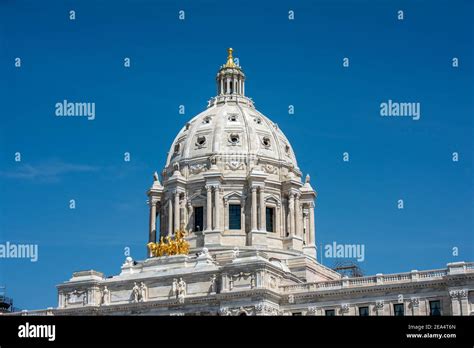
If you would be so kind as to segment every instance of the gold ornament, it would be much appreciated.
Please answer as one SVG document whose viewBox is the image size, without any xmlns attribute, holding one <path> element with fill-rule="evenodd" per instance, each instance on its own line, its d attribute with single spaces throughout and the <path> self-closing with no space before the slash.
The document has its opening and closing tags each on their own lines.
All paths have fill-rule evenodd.
<svg viewBox="0 0 474 348">
<path fill-rule="evenodd" d="M 147 244 L 151 254 L 154 257 L 159 257 L 167 255 L 167 256 L 181 254 L 189 254 L 189 244 L 185 238 L 185 231 L 181 229 L 181 230 L 176 231 L 174 238 L 170 236 L 160 238 L 160 243 L 155 243 L 151 242 Z"/>
</svg>

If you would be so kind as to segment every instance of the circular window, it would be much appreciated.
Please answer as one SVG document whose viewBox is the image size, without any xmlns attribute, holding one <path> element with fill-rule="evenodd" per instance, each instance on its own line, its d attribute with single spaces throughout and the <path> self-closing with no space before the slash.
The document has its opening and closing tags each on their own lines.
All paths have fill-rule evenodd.
<svg viewBox="0 0 474 348">
<path fill-rule="evenodd" d="M 254 120 L 257 124 L 261 124 L 262 122 L 262 121 L 259 117 L 255 117 Z"/>
<path fill-rule="evenodd" d="M 196 141 L 196 145 L 199 147 L 204 147 L 206 143 L 206 137 L 204 136 L 198 136 Z"/>
<path fill-rule="evenodd" d="M 203 121 L 204 124 L 209 124 L 211 120 L 211 117 L 207 116 L 206 116 Z"/>
<path fill-rule="evenodd" d="M 234 122 L 238 121 L 237 120 L 237 115 L 231 115 L 228 117 L 229 121 Z"/>
<path fill-rule="evenodd" d="M 264 147 L 269 148 L 271 144 L 270 142 L 270 138 L 268 137 L 263 137 L 262 139 L 262 143 Z"/>
<path fill-rule="evenodd" d="M 240 142 L 240 138 L 238 134 L 233 133 L 229 135 L 229 140 L 230 144 L 235 145 L 236 145 Z"/>
</svg>

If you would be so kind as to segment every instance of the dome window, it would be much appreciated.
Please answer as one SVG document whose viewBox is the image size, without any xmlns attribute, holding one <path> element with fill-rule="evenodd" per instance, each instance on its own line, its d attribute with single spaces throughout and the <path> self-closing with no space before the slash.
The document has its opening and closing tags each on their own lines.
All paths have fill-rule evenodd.
<svg viewBox="0 0 474 348">
<path fill-rule="evenodd" d="M 211 120 L 211 117 L 210 116 L 206 116 L 203 121 L 203 124 L 209 124 Z"/>
<path fill-rule="evenodd" d="M 233 114 L 229 116 L 228 119 L 228 120 L 232 122 L 236 122 L 237 120 L 237 115 Z"/>
<path fill-rule="evenodd" d="M 290 146 L 289 145 L 285 145 L 285 151 L 287 155 L 290 155 Z"/>
<path fill-rule="evenodd" d="M 203 148 L 206 144 L 206 137 L 204 136 L 198 136 L 196 142 L 196 146 L 199 148 Z"/>
<path fill-rule="evenodd" d="M 178 154 L 180 151 L 181 145 L 180 143 L 176 143 L 174 147 L 174 154 Z"/>
<path fill-rule="evenodd" d="M 255 117 L 254 120 L 257 124 L 261 124 L 262 122 L 261 118 L 257 117 Z"/>
<path fill-rule="evenodd" d="M 229 142 L 231 145 L 235 145 L 239 144 L 240 140 L 240 138 L 238 134 L 233 133 L 229 135 Z"/>
<path fill-rule="evenodd" d="M 271 143 L 270 138 L 265 136 L 265 137 L 262 138 L 262 143 L 265 148 L 270 148 Z"/>
</svg>

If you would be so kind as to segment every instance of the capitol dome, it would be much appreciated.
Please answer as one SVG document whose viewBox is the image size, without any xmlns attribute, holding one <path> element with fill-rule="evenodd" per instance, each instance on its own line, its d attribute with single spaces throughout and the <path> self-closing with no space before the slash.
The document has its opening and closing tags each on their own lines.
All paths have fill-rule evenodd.
<svg viewBox="0 0 474 348">
<path fill-rule="evenodd" d="M 275 123 L 255 109 L 251 100 L 242 96 L 234 97 L 235 101 L 229 100 L 220 96 L 211 101 L 207 109 L 189 121 L 180 131 L 173 142 L 168 155 L 166 166 L 168 167 L 176 163 L 191 163 L 210 156 L 225 157 L 230 154 L 247 155 L 249 159 L 257 159 L 264 163 L 272 164 L 278 167 L 283 166 L 293 170 L 298 174 L 296 158 L 288 140 L 276 123 Z"/>
<path fill-rule="evenodd" d="M 296 176 L 301 176 L 291 144 L 276 123 L 275 123 L 255 109 L 253 101 L 244 95 L 245 87 L 245 77 L 240 66 L 234 64 L 232 56 L 232 49 L 230 49 L 227 63 L 221 67 L 216 77 L 218 95 L 209 101 L 207 109 L 196 116 L 184 125 L 173 142 L 168 154 L 166 167 L 172 174 L 174 163 L 184 167 L 188 163 L 191 168 L 199 168 L 202 161 L 214 155 L 218 166 L 221 161 L 226 162 L 231 155 L 248 163 L 252 162 L 259 163 L 265 170 L 275 172 L 279 169 L 285 168 L 280 172 L 287 176 L 292 171 Z M 191 170 L 189 175 L 193 175 L 195 171 Z M 251 166 L 245 167 L 250 170 Z"/>
<path fill-rule="evenodd" d="M 148 192 L 150 208 L 150 241 L 154 242 L 161 237 L 172 235 L 179 229 L 184 229 L 192 248 L 198 249 L 205 247 L 210 250 L 240 248 L 263 249 L 270 253 L 303 253 L 316 258 L 316 249 L 314 240 L 314 201 L 316 194 L 309 182 L 309 174 L 302 183 L 302 174 L 297 164 L 296 158 L 290 143 L 278 125 L 255 109 L 253 101 L 244 94 L 246 77 L 241 67 L 234 62 L 232 49 L 228 49 L 227 63 L 221 66 L 216 76 L 217 95 L 208 102 L 207 109 L 188 121 L 179 132 L 170 147 L 165 167 L 161 172 L 162 183 L 156 173 L 154 184 Z"/>
</svg>

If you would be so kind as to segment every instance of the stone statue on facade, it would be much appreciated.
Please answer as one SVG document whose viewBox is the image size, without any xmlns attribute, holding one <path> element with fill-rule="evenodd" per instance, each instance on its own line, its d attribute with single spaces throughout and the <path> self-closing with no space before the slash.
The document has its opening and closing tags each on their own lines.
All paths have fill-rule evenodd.
<svg viewBox="0 0 474 348">
<path fill-rule="evenodd" d="M 236 245 L 236 247 L 234 247 L 232 251 L 233 253 L 233 259 L 236 259 L 239 255 L 239 249 Z"/>
<path fill-rule="evenodd" d="M 110 302 L 110 292 L 106 285 L 105 287 L 104 285 L 103 291 L 102 289 L 101 304 L 104 305 L 108 305 Z"/>
<path fill-rule="evenodd" d="M 212 293 L 216 293 L 217 291 L 217 277 L 215 274 L 211 276 L 210 281 L 210 285 L 211 283 L 210 288 Z"/>
<path fill-rule="evenodd" d="M 134 286 L 132 289 L 132 302 L 136 303 L 139 302 L 140 291 L 139 287 L 135 281 Z"/>
<path fill-rule="evenodd" d="M 180 303 L 184 303 L 184 300 L 186 296 L 186 285 L 185 281 L 181 278 L 180 278 L 178 283 L 177 284 L 177 296 Z"/>
<path fill-rule="evenodd" d="M 142 282 L 141 281 L 140 288 L 140 296 L 139 301 L 141 302 L 145 302 L 147 298 L 147 289 L 146 285 Z"/>
</svg>

